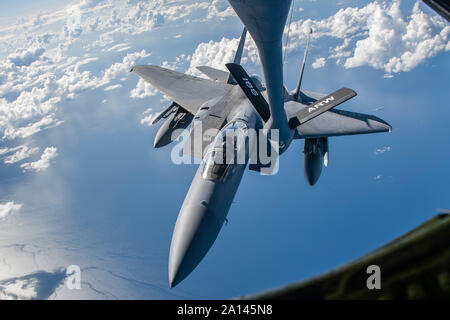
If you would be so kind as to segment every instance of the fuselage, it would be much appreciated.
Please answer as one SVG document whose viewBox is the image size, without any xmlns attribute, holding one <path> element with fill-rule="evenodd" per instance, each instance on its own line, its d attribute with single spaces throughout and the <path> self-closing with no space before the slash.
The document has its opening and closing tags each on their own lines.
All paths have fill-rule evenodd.
<svg viewBox="0 0 450 320">
<path fill-rule="evenodd" d="M 252 130 L 258 128 L 257 115 L 253 108 L 245 99 L 230 116 L 231 120 L 227 123 L 209 146 L 190 187 L 178 216 L 172 238 L 169 259 L 169 281 L 171 286 L 178 284 L 198 265 L 215 241 L 227 215 L 249 160 L 250 154 L 256 142 L 251 134 L 247 134 Z"/>
</svg>

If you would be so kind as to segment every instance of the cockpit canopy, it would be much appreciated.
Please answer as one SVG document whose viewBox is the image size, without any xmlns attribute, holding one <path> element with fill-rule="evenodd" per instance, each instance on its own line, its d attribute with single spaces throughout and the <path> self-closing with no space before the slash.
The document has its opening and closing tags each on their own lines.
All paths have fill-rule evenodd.
<svg viewBox="0 0 450 320">
<path fill-rule="evenodd" d="M 246 165 L 246 149 L 248 134 L 248 127 L 246 122 L 242 120 L 237 120 L 228 124 L 215 138 L 208 149 L 203 162 L 202 178 L 209 180 L 215 180 L 225 182 L 230 175 L 235 171 L 237 165 Z"/>
<path fill-rule="evenodd" d="M 259 91 L 264 91 L 266 89 L 263 85 L 260 77 L 259 77 L 255 75 L 251 76 L 250 78 L 253 82 Z"/>
</svg>

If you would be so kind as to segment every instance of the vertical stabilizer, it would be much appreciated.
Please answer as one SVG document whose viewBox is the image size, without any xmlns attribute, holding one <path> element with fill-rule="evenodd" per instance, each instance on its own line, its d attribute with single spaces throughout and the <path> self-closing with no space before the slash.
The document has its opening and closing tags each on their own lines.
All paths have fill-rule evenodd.
<svg viewBox="0 0 450 320">
<path fill-rule="evenodd" d="M 234 62 L 236 64 L 241 64 L 241 60 L 245 43 L 247 31 L 248 30 L 244 27 L 240 40 L 237 51 L 235 55 Z"/>
<path fill-rule="evenodd" d="M 240 40 L 235 56 L 234 61 L 235 64 L 239 64 L 240 65 L 244 47 L 246 38 L 247 31 L 246 27 L 244 27 Z M 230 73 L 228 79 L 227 83 L 231 83 L 234 82 L 234 79 L 232 75 Z"/>
<path fill-rule="evenodd" d="M 295 101 L 297 101 L 299 96 L 300 90 L 301 85 L 304 71 L 306 60 L 306 58 L 308 53 L 311 35 L 312 33 L 312 29 L 310 29 L 310 31 L 308 35 L 307 43 L 305 51 L 300 73 L 297 86 L 293 96 Z"/>
</svg>

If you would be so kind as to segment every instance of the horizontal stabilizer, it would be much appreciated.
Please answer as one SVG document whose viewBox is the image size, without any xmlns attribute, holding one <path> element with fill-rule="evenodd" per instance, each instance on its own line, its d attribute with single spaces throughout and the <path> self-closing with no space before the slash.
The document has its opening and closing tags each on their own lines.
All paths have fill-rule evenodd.
<svg viewBox="0 0 450 320">
<path fill-rule="evenodd" d="M 209 78 L 213 80 L 218 81 L 223 83 L 227 83 L 230 74 L 228 72 L 210 67 L 208 66 L 198 66 L 197 69 L 204 74 Z"/>
<path fill-rule="evenodd" d="M 314 103 L 303 108 L 296 113 L 295 112 L 294 117 L 289 119 L 289 128 L 293 129 L 314 118 L 329 110 L 355 96 L 356 96 L 356 92 L 351 89 L 347 88 L 342 88 L 319 100 Z"/>
<path fill-rule="evenodd" d="M 269 106 L 267 102 L 249 76 L 246 72 L 241 65 L 233 63 L 227 63 L 226 66 L 236 81 L 252 104 L 264 122 L 268 121 L 270 117 L 270 111 Z"/>
<path fill-rule="evenodd" d="M 387 122 L 375 116 L 371 115 L 336 109 L 332 109 L 313 119 L 303 124 L 296 128 L 295 139 L 301 139 L 321 137 L 327 137 L 351 135 L 376 133 L 383 132 L 389 132 L 393 129 Z"/>
</svg>

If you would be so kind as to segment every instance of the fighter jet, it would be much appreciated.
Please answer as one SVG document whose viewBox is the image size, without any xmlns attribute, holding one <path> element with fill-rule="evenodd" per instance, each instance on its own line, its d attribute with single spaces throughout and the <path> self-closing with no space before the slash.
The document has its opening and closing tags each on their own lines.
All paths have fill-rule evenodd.
<svg viewBox="0 0 450 320">
<path fill-rule="evenodd" d="M 234 197 L 246 168 L 263 173 L 273 173 L 276 167 L 272 159 L 262 155 L 276 155 L 275 159 L 286 150 L 294 139 L 304 139 L 303 168 L 307 182 L 312 186 L 317 182 L 322 170 L 322 163 L 328 165 L 329 137 L 391 131 L 391 126 L 375 116 L 341 110 L 332 109 L 357 94 L 351 89 L 342 88 L 330 94 L 323 94 L 300 89 L 302 81 L 309 43 L 309 39 L 305 50 L 298 83 L 294 91 L 289 92 L 283 84 L 282 35 L 292 0 L 228 0 L 245 26 L 234 61 L 225 65 L 229 72 L 202 65 L 198 68 L 208 79 L 193 76 L 152 65 L 133 66 L 132 71 L 174 102 L 154 119 L 155 123 L 161 119 L 167 119 L 156 135 L 154 146 L 158 148 L 177 140 L 184 129 L 190 126 L 182 153 L 202 159 L 178 216 L 171 241 L 168 270 L 170 287 L 177 285 L 191 273 L 205 256 L 215 241 L 225 221 Z M 258 49 L 265 80 L 265 86 L 257 76 L 249 76 L 240 64 L 247 30 L 255 42 Z"/>
</svg>

